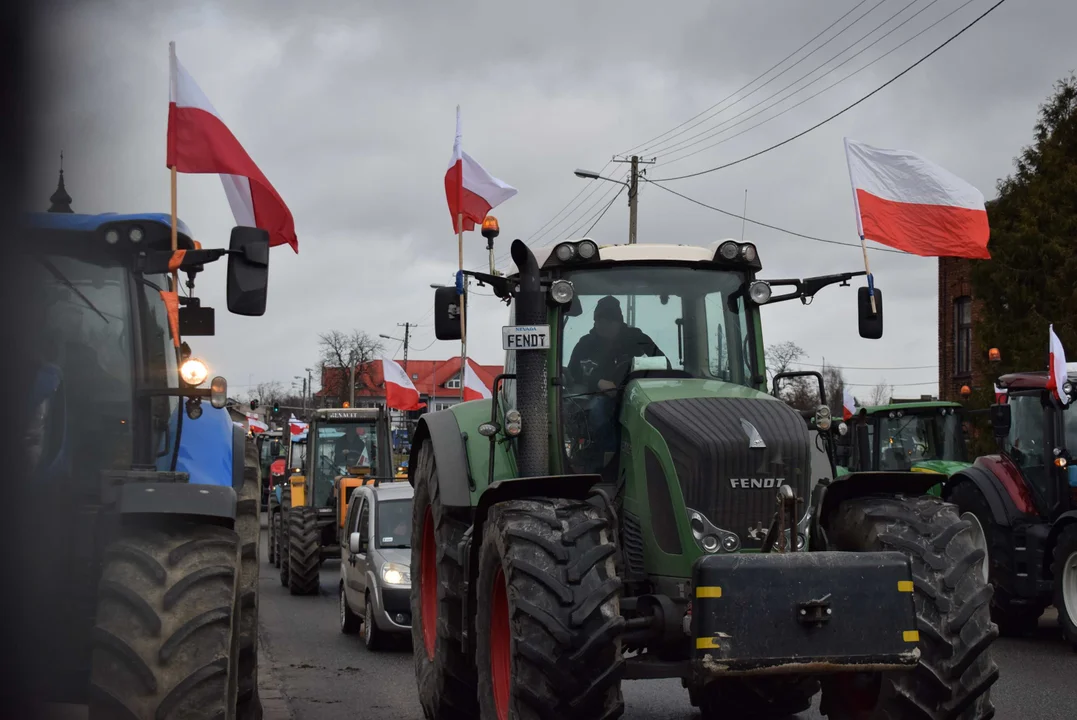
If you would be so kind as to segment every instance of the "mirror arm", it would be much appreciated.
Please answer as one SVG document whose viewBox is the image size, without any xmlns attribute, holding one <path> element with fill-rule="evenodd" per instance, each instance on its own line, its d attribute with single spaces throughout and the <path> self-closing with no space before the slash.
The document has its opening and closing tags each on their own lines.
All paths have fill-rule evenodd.
<svg viewBox="0 0 1077 720">
<path fill-rule="evenodd" d="M 499 298 L 505 298 L 511 295 L 512 284 L 507 277 L 491 275 L 487 273 L 465 270 L 463 275 L 473 277 L 479 282 L 480 286 L 489 284 Z"/>
<path fill-rule="evenodd" d="M 763 280 L 772 286 L 795 286 L 795 291 L 779 295 L 773 296 L 764 304 L 769 304 L 797 298 L 803 301 L 813 298 L 818 291 L 830 285 L 837 284 L 848 286 L 848 281 L 855 277 L 867 275 L 866 271 L 860 271 L 799 279 L 794 278 L 771 280 Z"/>
</svg>

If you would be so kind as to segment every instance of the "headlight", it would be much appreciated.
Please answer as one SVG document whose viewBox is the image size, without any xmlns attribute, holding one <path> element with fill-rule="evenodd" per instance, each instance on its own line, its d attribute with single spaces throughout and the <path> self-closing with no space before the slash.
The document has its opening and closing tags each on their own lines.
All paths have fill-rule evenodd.
<svg viewBox="0 0 1077 720">
<path fill-rule="evenodd" d="M 395 563 L 384 563 L 381 568 L 381 576 L 383 581 L 389 585 L 410 585 L 411 583 L 409 567 Z"/>
<path fill-rule="evenodd" d="M 831 412 L 828 406 L 823 405 L 818 408 L 815 416 L 816 426 L 821 430 L 827 430 L 831 427 L 832 419 Z"/>
<path fill-rule="evenodd" d="M 592 241 L 588 240 L 584 240 L 577 244 L 577 252 L 580 258 L 584 260 L 588 260 L 596 256 L 598 252 L 597 245 Z"/>
<path fill-rule="evenodd" d="M 1063 384 L 1063 389 L 1066 394 L 1072 398 L 1074 391 L 1074 384 L 1068 381 Z"/>
<path fill-rule="evenodd" d="M 838 431 L 841 436 L 845 436 L 848 432 L 848 426 L 845 422 L 841 422 L 838 426 Z"/>
<path fill-rule="evenodd" d="M 220 409 L 225 407 L 227 403 L 227 381 L 221 376 L 216 376 L 211 382 L 211 394 L 210 398 L 212 407 Z"/>
<path fill-rule="evenodd" d="M 113 245 L 117 244 L 119 241 L 119 234 L 118 230 L 114 229 L 109 229 L 105 234 L 105 239 L 108 244 Z"/>
<path fill-rule="evenodd" d="M 732 241 L 728 241 L 719 246 L 719 254 L 726 260 L 733 261 L 739 253 L 739 248 L 737 243 Z"/>
<path fill-rule="evenodd" d="M 185 383 L 191 386 L 199 386 L 204 382 L 208 376 L 208 368 L 204 362 L 197 358 L 189 358 L 180 366 L 180 374 Z"/>
<path fill-rule="evenodd" d="M 552 283 L 550 289 L 550 296 L 557 304 L 567 304 L 573 299 L 574 291 L 571 281 L 560 279 Z"/>
<path fill-rule="evenodd" d="M 562 243 L 555 248 L 555 256 L 562 262 L 567 262 L 574 258 L 576 254 L 576 247 L 570 243 Z"/>
<path fill-rule="evenodd" d="M 137 243 L 141 242 L 144 237 L 144 233 L 143 228 L 136 226 L 130 228 L 129 233 L 129 238 L 132 243 Z"/>
<path fill-rule="evenodd" d="M 750 263 L 755 261 L 757 258 L 757 252 L 755 246 L 749 243 L 741 246 L 741 255 L 744 260 Z"/>
<path fill-rule="evenodd" d="M 756 280 L 751 283 L 749 287 L 749 295 L 752 301 L 760 305 L 767 303 L 770 299 L 772 294 L 771 286 L 766 281 Z"/>
<path fill-rule="evenodd" d="M 514 408 L 506 412 L 505 417 L 506 426 L 505 429 L 506 434 L 513 437 L 518 436 L 522 430 L 522 417 L 520 412 Z"/>
</svg>

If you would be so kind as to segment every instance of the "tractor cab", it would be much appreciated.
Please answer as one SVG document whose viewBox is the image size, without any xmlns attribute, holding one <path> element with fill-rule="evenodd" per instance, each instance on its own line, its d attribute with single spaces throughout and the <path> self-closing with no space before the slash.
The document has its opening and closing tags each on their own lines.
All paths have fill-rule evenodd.
<svg viewBox="0 0 1077 720">
<path fill-rule="evenodd" d="M 845 474 L 854 470 L 926 472 L 949 476 L 970 464 L 967 451 L 963 407 L 960 403 L 941 401 L 910 401 L 860 408 L 866 418 L 868 439 L 868 456 L 862 460 L 852 434 L 841 435 L 838 445 L 838 474 Z"/>
<path fill-rule="evenodd" d="M 282 441 L 283 433 L 279 430 L 272 430 L 259 433 L 255 436 L 258 449 L 263 486 L 262 491 L 262 506 L 263 510 L 267 509 L 269 497 L 274 491 L 275 483 L 274 479 L 283 477 L 286 464 L 287 445 Z"/>
</svg>

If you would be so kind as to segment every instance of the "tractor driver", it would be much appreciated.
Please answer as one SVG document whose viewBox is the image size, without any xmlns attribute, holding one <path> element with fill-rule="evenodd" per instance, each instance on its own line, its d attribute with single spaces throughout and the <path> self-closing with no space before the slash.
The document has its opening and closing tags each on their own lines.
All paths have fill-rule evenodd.
<svg viewBox="0 0 1077 720">
<path fill-rule="evenodd" d="M 591 330 L 579 340 L 572 352 L 566 371 L 576 392 L 583 396 L 590 395 L 587 413 L 587 424 L 594 437 L 596 448 L 604 455 L 615 452 L 618 438 L 614 414 L 616 410 L 616 390 L 624 381 L 631 369 L 632 358 L 642 356 L 659 357 L 663 355 L 653 340 L 639 329 L 625 324 L 619 300 L 612 296 L 605 296 L 597 302 L 594 312 L 594 324 Z M 602 466 L 608 462 L 603 458 Z"/>
</svg>

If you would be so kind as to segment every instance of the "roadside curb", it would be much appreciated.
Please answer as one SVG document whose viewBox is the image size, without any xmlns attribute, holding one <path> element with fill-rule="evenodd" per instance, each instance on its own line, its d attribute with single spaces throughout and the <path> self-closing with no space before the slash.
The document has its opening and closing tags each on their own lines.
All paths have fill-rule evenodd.
<svg viewBox="0 0 1077 720">
<path fill-rule="evenodd" d="M 258 689 L 262 710 L 262 720 L 292 720 L 293 716 L 281 683 L 275 671 L 275 667 L 261 648 L 264 643 L 260 642 L 258 656 Z"/>
</svg>

